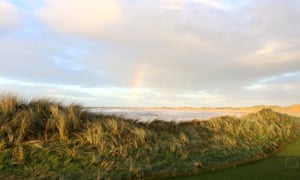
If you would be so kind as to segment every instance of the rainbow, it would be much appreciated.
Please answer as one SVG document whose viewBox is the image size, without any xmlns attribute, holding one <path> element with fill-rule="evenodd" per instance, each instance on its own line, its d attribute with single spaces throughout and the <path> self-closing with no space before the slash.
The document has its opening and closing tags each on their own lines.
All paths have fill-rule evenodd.
<svg viewBox="0 0 300 180">
<path fill-rule="evenodd" d="M 142 83 L 144 76 L 144 74 L 145 72 L 143 67 L 142 67 L 138 69 L 137 70 L 135 73 L 132 85 L 133 90 L 134 89 L 138 89 L 142 87 Z"/>
<path fill-rule="evenodd" d="M 134 100 L 138 99 L 139 94 L 140 96 L 142 85 L 143 87 L 143 81 L 145 74 L 145 70 L 144 65 L 143 65 L 139 67 L 136 71 L 134 75 L 134 76 L 131 88 L 131 99 Z"/>
</svg>

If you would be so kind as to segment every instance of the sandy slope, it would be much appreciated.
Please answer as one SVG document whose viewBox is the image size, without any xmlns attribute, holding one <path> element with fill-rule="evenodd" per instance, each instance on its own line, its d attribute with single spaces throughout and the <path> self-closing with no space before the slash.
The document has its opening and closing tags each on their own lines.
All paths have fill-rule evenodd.
<svg viewBox="0 0 300 180">
<path fill-rule="evenodd" d="M 297 104 L 288 106 L 285 107 L 272 105 L 272 106 L 261 105 L 248 107 L 215 107 L 217 108 L 211 107 L 177 107 L 173 108 L 169 107 L 163 107 L 143 108 L 133 108 L 131 109 L 148 110 L 163 110 L 186 111 L 193 111 L 212 112 L 220 112 L 233 113 L 237 113 L 246 114 L 256 112 L 262 110 L 260 109 L 268 108 L 272 109 L 274 111 L 300 117 L 300 104 Z"/>
</svg>

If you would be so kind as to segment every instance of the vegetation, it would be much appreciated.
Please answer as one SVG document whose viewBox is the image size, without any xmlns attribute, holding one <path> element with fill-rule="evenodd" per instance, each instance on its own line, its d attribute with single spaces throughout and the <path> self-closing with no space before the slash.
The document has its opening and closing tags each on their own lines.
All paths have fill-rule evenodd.
<svg viewBox="0 0 300 180">
<path fill-rule="evenodd" d="M 182 180 L 180 179 L 189 180 L 197 180 L 201 179 L 210 180 L 237 180 L 241 179 L 246 180 L 251 180 L 255 179 L 262 180 L 287 180 L 285 179 L 292 180 L 299 180 L 300 178 L 300 138 L 298 140 L 290 144 L 274 156 L 270 158 L 260 161 L 252 163 L 237 167 L 229 168 L 215 172 L 210 172 L 198 175 L 186 177 L 182 177 L 172 178 L 174 180 Z M 298 127 L 300 128 L 300 122 L 298 122 Z M 299 128 L 298 133 L 300 136 L 300 130 Z"/>
<path fill-rule="evenodd" d="M 297 138 L 296 118 L 290 116 L 277 113 L 267 109 L 239 118 L 227 116 L 215 118 L 205 121 L 196 121 L 177 123 L 158 120 L 148 123 L 142 123 L 110 116 L 88 113 L 83 107 L 73 104 L 66 106 L 50 100 L 39 100 L 25 101 L 11 95 L 3 95 L 0 99 L 0 179 L 7 178 L 11 179 L 20 178 L 30 179 L 34 178 L 45 179 L 53 178 L 78 179 L 129 179 L 170 177 L 196 174 L 239 165 L 266 158 L 279 150 L 287 141 L 291 142 Z"/>
</svg>

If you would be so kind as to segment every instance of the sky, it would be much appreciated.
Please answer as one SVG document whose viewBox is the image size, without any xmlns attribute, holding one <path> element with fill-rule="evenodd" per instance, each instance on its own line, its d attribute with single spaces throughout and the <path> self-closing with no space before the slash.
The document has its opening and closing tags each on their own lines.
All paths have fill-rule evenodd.
<svg viewBox="0 0 300 180">
<path fill-rule="evenodd" d="M 25 98 L 50 98 L 68 103 L 73 102 L 88 106 L 131 106 L 180 107 L 184 106 L 205 107 L 269 105 L 279 105 L 283 106 L 300 103 L 300 1 L 296 0 L 0 0 L 0 93 L 13 93 Z"/>
</svg>

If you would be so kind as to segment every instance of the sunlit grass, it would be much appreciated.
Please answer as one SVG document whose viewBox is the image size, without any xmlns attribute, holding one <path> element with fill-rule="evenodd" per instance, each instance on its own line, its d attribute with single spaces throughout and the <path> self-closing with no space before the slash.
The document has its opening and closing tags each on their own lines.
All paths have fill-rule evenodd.
<svg viewBox="0 0 300 180">
<path fill-rule="evenodd" d="M 240 165 L 269 157 L 280 149 L 287 142 L 291 142 L 297 138 L 296 118 L 274 112 L 270 110 L 265 110 L 239 118 L 226 116 L 211 119 L 207 121 L 196 121 L 177 123 L 157 120 L 150 123 L 141 123 L 116 117 L 100 115 L 87 112 L 81 106 L 73 104 L 66 106 L 51 100 L 37 100 L 27 101 L 11 95 L 2 95 L 0 99 L 0 177 L 13 179 L 18 177 L 27 178 L 103 179 L 107 178 L 116 179 L 151 178 L 190 175 Z"/>
<path fill-rule="evenodd" d="M 197 179 L 213 180 L 217 179 L 224 180 L 237 180 L 241 179 L 250 180 L 256 179 L 285 180 L 285 179 L 292 180 L 296 180 L 300 179 L 300 165 L 299 167 L 300 159 L 300 140 L 298 137 L 298 140 L 292 143 L 287 146 L 274 156 L 270 158 L 260 161 L 253 163 L 247 164 L 242 166 L 236 167 L 214 172 L 211 172 L 200 175 L 185 177 L 171 178 L 177 180 L 199 180 Z M 300 129 L 298 129 L 298 133 L 300 136 Z M 300 120 L 297 125 L 300 126 Z"/>
</svg>

